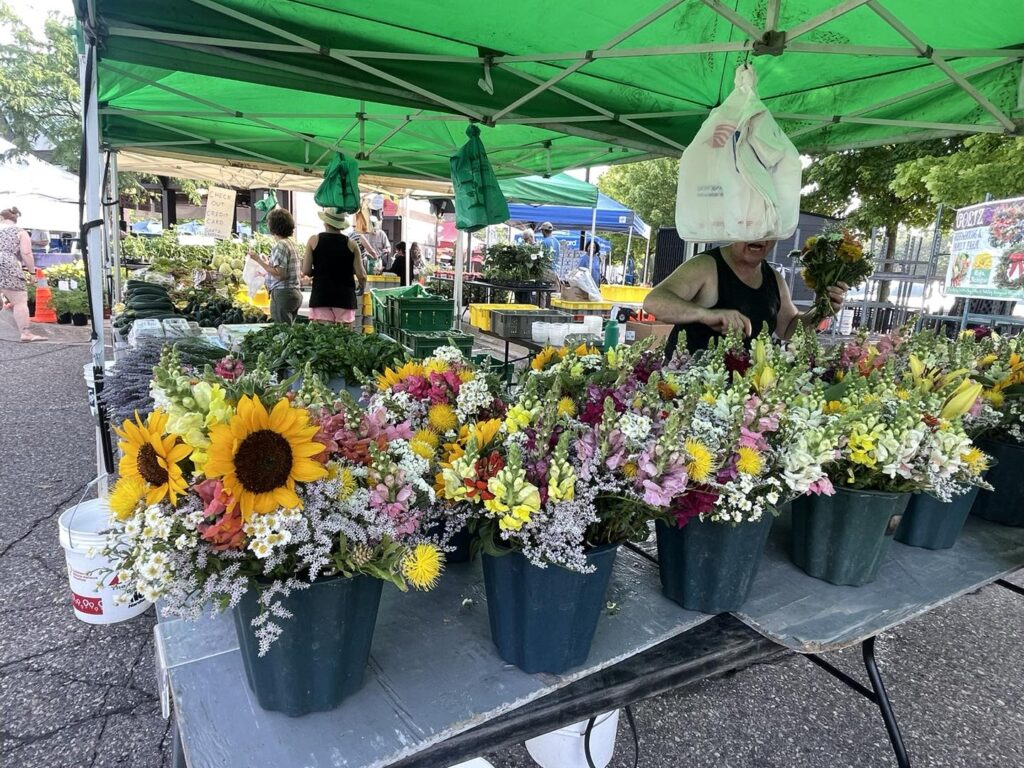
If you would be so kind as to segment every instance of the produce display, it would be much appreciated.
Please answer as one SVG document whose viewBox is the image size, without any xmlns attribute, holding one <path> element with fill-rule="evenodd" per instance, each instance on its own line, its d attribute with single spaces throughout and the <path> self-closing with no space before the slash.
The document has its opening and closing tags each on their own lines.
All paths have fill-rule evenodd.
<svg viewBox="0 0 1024 768">
<path fill-rule="evenodd" d="M 128 280 L 125 286 L 123 308 L 117 315 L 113 322 L 114 327 L 125 336 L 129 333 L 134 322 L 140 319 L 163 319 L 183 318 L 177 311 L 166 288 L 158 284 L 137 280 Z"/>
<path fill-rule="evenodd" d="M 216 328 L 223 324 L 245 324 L 267 322 L 267 314 L 249 305 L 241 305 L 232 299 L 226 297 L 214 290 L 206 289 L 192 289 L 178 295 L 186 301 L 180 313 L 187 318 L 196 322 L 199 326 Z"/>
<path fill-rule="evenodd" d="M 406 351 L 400 344 L 375 334 L 357 334 L 343 325 L 309 323 L 289 326 L 273 325 L 247 335 L 241 344 L 241 357 L 248 364 L 255 364 L 259 359 L 271 371 L 303 371 L 307 365 L 325 381 L 343 376 L 352 385 L 360 384 L 375 372 L 406 359 Z"/>
</svg>

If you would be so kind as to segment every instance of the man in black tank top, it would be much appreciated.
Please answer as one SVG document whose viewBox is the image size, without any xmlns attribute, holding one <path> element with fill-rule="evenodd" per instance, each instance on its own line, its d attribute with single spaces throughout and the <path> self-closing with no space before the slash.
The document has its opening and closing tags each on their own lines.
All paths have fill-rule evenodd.
<svg viewBox="0 0 1024 768">
<path fill-rule="evenodd" d="M 810 313 L 800 313 L 794 305 L 787 285 L 766 260 L 774 248 L 774 240 L 733 243 L 699 254 L 679 267 L 647 296 L 643 308 L 662 322 L 675 325 L 665 350 L 669 358 L 674 353 L 679 333 L 685 331 L 687 348 L 691 353 L 707 347 L 711 339 L 720 337 L 731 330 L 740 330 L 748 341 L 759 333 L 765 324 L 780 339 L 789 339 L 799 321 L 807 325 L 814 324 Z M 849 286 L 841 283 L 826 289 L 833 309 L 839 311 Z"/>
</svg>

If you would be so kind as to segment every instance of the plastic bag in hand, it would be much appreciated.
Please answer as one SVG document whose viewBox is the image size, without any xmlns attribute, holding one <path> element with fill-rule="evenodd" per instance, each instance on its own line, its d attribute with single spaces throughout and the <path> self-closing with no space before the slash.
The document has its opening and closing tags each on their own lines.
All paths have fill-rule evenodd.
<svg viewBox="0 0 1024 768">
<path fill-rule="evenodd" d="M 242 277 L 247 287 L 249 297 L 252 299 L 264 284 L 267 273 L 260 265 L 247 255 L 242 272 Z"/>
<path fill-rule="evenodd" d="M 681 157 L 677 190 L 676 225 L 680 239 L 706 242 L 723 241 L 748 241 L 783 239 L 792 235 L 798 225 L 802 167 L 798 151 L 779 127 L 756 93 L 756 72 L 746 64 L 737 69 L 734 91 L 712 112 Z"/>
<path fill-rule="evenodd" d="M 566 281 L 569 285 L 576 287 L 586 292 L 591 301 L 602 301 L 602 295 L 599 289 L 595 283 L 589 269 L 585 267 L 578 267 L 568 274 Z"/>
</svg>

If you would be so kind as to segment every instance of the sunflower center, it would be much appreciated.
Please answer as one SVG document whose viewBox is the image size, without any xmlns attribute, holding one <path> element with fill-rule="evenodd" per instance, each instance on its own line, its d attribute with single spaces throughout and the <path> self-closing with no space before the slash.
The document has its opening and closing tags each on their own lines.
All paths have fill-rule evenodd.
<svg viewBox="0 0 1024 768">
<path fill-rule="evenodd" d="M 252 433 L 241 442 L 235 454 L 235 466 L 237 479 L 247 491 L 254 493 L 266 493 L 285 485 L 292 468 L 293 460 L 290 443 L 278 433 L 268 429 L 264 429 Z"/>
<path fill-rule="evenodd" d="M 144 480 L 151 485 L 156 486 L 162 486 L 168 482 L 168 474 L 167 470 L 160 466 L 158 460 L 158 456 L 155 449 L 149 444 L 145 444 L 139 450 L 137 458 L 137 468 L 139 473 Z"/>
</svg>

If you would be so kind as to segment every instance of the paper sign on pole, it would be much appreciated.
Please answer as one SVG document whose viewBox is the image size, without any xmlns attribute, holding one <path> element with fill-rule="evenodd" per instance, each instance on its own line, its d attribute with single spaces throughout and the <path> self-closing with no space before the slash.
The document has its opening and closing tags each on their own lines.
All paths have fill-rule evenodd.
<svg viewBox="0 0 1024 768">
<path fill-rule="evenodd" d="M 205 234 L 219 239 L 231 238 L 234 219 L 236 194 L 235 190 L 227 188 L 211 187 L 208 192 L 204 228 Z"/>
<path fill-rule="evenodd" d="M 1024 197 L 1005 200 L 992 201 L 957 210 L 950 248 L 950 257 L 946 280 L 946 295 L 1011 300 L 1024 300 Z"/>
</svg>

